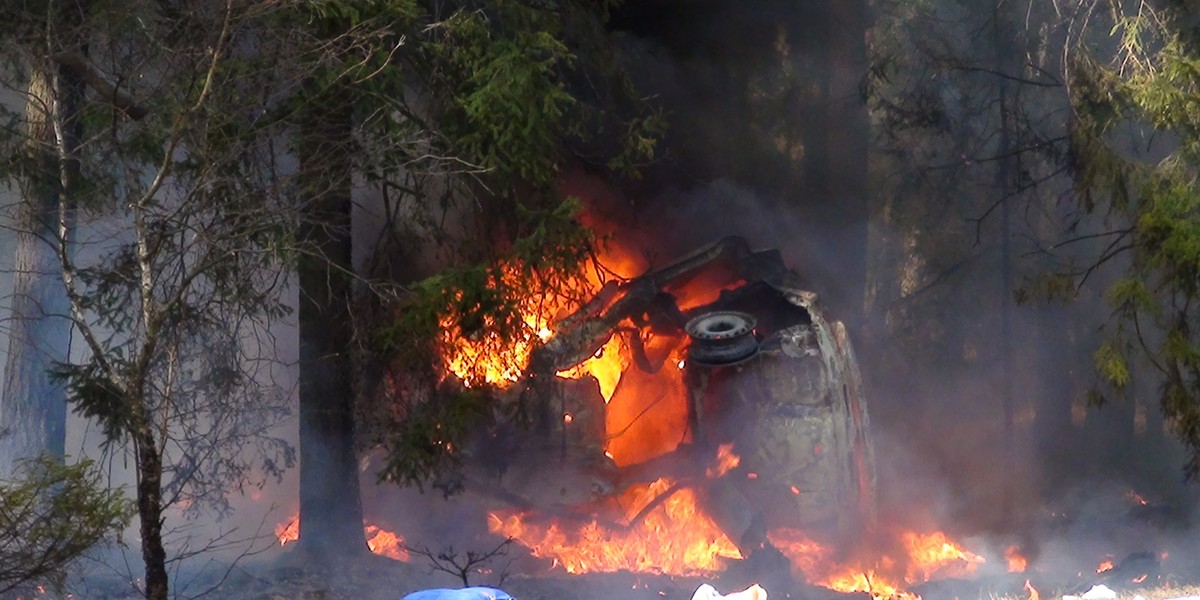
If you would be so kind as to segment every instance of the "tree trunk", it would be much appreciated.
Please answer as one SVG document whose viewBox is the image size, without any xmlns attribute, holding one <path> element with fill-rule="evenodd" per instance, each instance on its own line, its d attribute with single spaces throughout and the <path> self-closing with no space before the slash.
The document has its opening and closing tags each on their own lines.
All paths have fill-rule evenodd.
<svg viewBox="0 0 1200 600">
<path fill-rule="evenodd" d="M 162 537 L 163 520 L 162 511 L 162 459 L 149 424 L 143 419 L 135 433 L 137 440 L 137 504 L 140 528 L 141 547 L 145 569 L 145 597 L 149 600 L 167 600 L 169 593 L 169 580 L 165 564 L 166 554 Z M 144 406 L 144 401 L 137 401 Z"/>
<path fill-rule="evenodd" d="M 59 265 L 54 248 L 45 241 L 58 234 L 51 228 L 36 224 L 31 231 L 19 233 L 15 255 L 12 310 L 9 326 L 8 352 L 0 411 L 0 430 L 10 434 L 0 441 L 0 455 L 13 458 L 28 457 L 45 451 L 61 457 L 65 454 L 66 399 L 64 389 L 50 380 L 48 372 L 54 363 L 65 361 L 69 352 L 70 322 L 66 317 L 69 308 L 58 273 Z M 30 204 L 36 202 L 42 206 L 29 208 L 42 213 L 38 220 L 56 211 L 57 197 L 27 198 Z"/>
<path fill-rule="evenodd" d="M 13 293 L 3 394 L 0 398 L 0 431 L 10 435 L 0 437 L 0 458 L 14 459 L 46 452 L 61 456 L 65 454 L 66 397 L 63 387 L 51 381 L 48 372 L 56 363 L 68 360 L 71 331 L 68 301 L 62 284 L 56 239 L 65 245 L 72 225 L 69 192 L 77 183 L 79 175 L 78 154 L 82 135 L 80 117 L 85 81 L 65 67 L 45 59 L 33 66 L 27 105 L 30 150 L 39 168 L 24 188 L 14 265 Z M 82 27 L 88 3 L 83 0 L 54 2 L 47 32 L 47 47 L 83 54 L 87 51 Z"/>
<path fill-rule="evenodd" d="M 350 224 L 351 206 L 351 107 L 344 92 L 324 92 L 314 98 L 301 134 L 299 148 L 305 221 L 301 226 L 301 242 L 305 249 L 299 259 L 299 274 L 300 532 L 300 546 L 317 559 L 356 555 L 366 549 L 354 440 L 353 393 L 350 356 L 351 324 L 349 309 L 352 270 Z"/>
<path fill-rule="evenodd" d="M 826 305 L 836 307 L 834 314 L 848 324 L 850 331 L 858 331 L 863 322 L 867 269 L 867 226 L 868 220 L 867 183 L 863 175 L 868 167 L 869 121 L 861 86 L 868 72 L 866 37 L 870 19 L 867 0 L 833 0 L 825 3 L 822 13 L 825 26 L 817 28 L 822 38 L 815 46 L 821 89 L 819 121 L 806 124 L 805 189 L 811 196 L 807 200 L 825 229 L 830 243 L 829 257 L 838 263 L 838 276 L 832 284 L 833 297 L 825 299 Z"/>
<path fill-rule="evenodd" d="M 997 78 L 998 137 L 995 155 L 1001 158 L 995 164 L 994 185 L 1001 216 L 999 271 L 999 346 L 1001 411 L 1003 436 L 1003 493 L 1000 518 L 1004 524 L 1012 524 L 1014 517 L 1014 497 L 1016 486 L 1022 485 L 1016 472 L 1015 407 L 1013 380 L 1015 376 L 1012 315 L 1013 307 L 1013 278 L 1011 201 L 1020 193 L 1015 175 L 1021 167 L 1014 162 L 1019 158 L 1010 155 L 1015 143 L 1013 137 L 1017 134 L 1014 113 L 1017 102 L 1006 78 L 1002 76 Z M 1002 4 L 997 0 L 992 3 L 993 69 L 996 73 L 1015 75 L 1020 72 L 1020 65 L 1013 59 L 1019 56 L 1013 28 Z"/>
</svg>

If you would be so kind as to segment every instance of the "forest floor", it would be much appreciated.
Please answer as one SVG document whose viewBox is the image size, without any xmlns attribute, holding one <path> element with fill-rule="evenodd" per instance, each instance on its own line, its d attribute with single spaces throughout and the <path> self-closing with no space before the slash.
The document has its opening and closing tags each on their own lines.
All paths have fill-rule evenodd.
<svg viewBox="0 0 1200 600">
<path fill-rule="evenodd" d="M 298 551 L 285 551 L 269 558 L 248 560 L 232 569 L 210 569 L 209 573 L 176 579 L 180 584 L 187 580 L 186 588 L 176 595 L 181 598 L 211 598 L 223 600 L 399 600 L 411 592 L 427 589 L 463 587 L 461 579 L 418 562 L 403 562 L 367 553 L 357 559 L 319 565 L 305 562 Z M 725 594 L 746 588 L 745 581 L 727 574 L 725 580 L 625 572 L 572 575 L 557 573 L 544 576 L 477 574 L 469 583 L 501 588 L 519 600 L 690 600 L 699 586 L 707 582 Z M 1079 596 L 1085 588 L 1046 585 L 1035 597 L 1024 587 L 1025 574 L 1010 574 L 1004 577 L 937 581 L 924 584 L 898 600 L 1018 600 L 1060 600 L 1068 593 Z M 1116 600 L 1200 600 L 1200 577 L 1186 582 L 1175 576 L 1170 583 L 1118 590 Z M 846 594 L 806 584 L 763 583 L 771 600 L 871 600 L 866 593 Z M 140 596 L 127 585 L 99 578 L 71 590 L 70 600 L 136 600 Z"/>
<path fill-rule="evenodd" d="M 279 556 L 263 560 L 247 560 L 233 569 L 211 568 L 208 574 L 177 577 L 178 587 L 187 587 L 176 594 L 179 598 L 209 598 L 221 600 L 399 600 L 409 593 L 426 589 L 463 587 L 461 579 L 436 570 L 425 564 L 403 562 L 367 553 L 356 559 L 321 565 L 309 564 L 298 558 L 298 552 L 286 552 Z M 699 584 L 712 583 L 724 592 L 737 591 L 716 581 L 694 578 L 621 572 L 535 577 L 516 575 L 506 576 L 500 581 L 493 575 L 477 575 L 470 580 L 471 585 L 499 587 L 520 600 L 690 600 Z M 135 600 L 140 597 L 127 581 L 109 577 L 91 577 L 72 585 L 63 600 Z M 787 598 L 787 594 L 770 594 L 772 599 Z M 842 596 L 832 592 L 822 600 Z M 816 600 L 807 595 L 794 597 Z"/>
</svg>

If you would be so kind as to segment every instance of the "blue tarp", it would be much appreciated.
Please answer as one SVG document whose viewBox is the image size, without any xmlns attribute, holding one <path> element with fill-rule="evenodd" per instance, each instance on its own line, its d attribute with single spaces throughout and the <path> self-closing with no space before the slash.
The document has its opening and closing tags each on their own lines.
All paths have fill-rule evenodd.
<svg viewBox="0 0 1200 600">
<path fill-rule="evenodd" d="M 511 596 L 505 592 L 498 589 L 483 587 L 470 587 L 461 589 L 437 589 L 418 591 L 405 596 L 400 600 L 514 600 Z"/>
</svg>

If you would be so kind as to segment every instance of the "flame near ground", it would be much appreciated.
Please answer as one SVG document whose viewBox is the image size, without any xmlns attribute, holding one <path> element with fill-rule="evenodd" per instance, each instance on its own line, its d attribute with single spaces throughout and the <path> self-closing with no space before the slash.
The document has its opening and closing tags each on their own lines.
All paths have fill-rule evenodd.
<svg viewBox="0 0 1200 600">
<path fill-rule="evenodd" d="M 555 568 L 570 573 L 631 571 L 677 575 L 711 575 L 723 571 L 730 561 L 744 558 L 736 545 L 701 508 L 695 491 L 664 477 L 650 483 L 631 486 L 607 502 L 611 511 L 624 520 L 577 522 L 513 510 L 493 510 L 489 515 L 490 532 L 513 538 Z M 662 411 L 657 415 L 645 413 L 644 398 L 667 395 L 682 400 L 686 395 L 682 375 L 684 340 L 654 335 L 626 322 L 626 335 L 638 335 L 647 348 L 678 368 L 662 368 L 654 379 L 639 375 L 623 335 L 615 333 L 591 359 L 558 374 L 562 378 L 595 377 L 606 406 L 608 438 L 604 453 L 619 466 L 637 463 L 669 451 L 684 437 L 682 413 Z M 768 532 L 769 540 L 791 561 L 798 576 L 814 584 L 845 592 L 868 592 L 877 598 L 904 597 L 904 588 L 937 577 L 970 575 L 984 560 L 939 532 L 892 532 L 887 547 L 903 549 L 899 557 L 881 553 L 856 561 L 837 561 L 831 548 L 816 542 L 802 531 L 781 529 Z M 506 388 L 521 377 L 533 347 L 554 337 L 556 320 L 574 308 L 567 299 L 532 294 L 512 300 L 522 308 L 525 331 L 515 342 L 503 346 L 486 336 L 467 339 L 449 322 L 445 323 L 442 351 L 445 371 L 469 386 L 487 384 Z M 699 277 L 673 292 L 681 308 L 699 306 L 713 301 L 721 291 L 744 282 Z M 623 254 L 611 252 L 600 260 L 613 268 L 591 270 L 574 288 L 596 291 L 605 283 L 596 275 L 607 272 L 629 275 L 642 272 L 645 266 Z M 719 477 L 738 463 L 730 445 L 724 445 L 706 476 Z M 657 428 L 639 432 L 635 427 L 651 420 Z M 520 268 L 506 268 L 502 277 L 512 277 Z M 674 427 L 665 436 L 662 427 Z"/>
<path fill-rule="evenodd" d="M 364 534 L 368 548 L 372 553 L 405 562 L 410 559 L 409 551 L 405 546 L 403 537 L 391 531 L 364 522 Z M 280 546 L 285 546 L 290 543 L 299 540 L 300 528 L 300 521 L 299 514 L 295 513 L 291 518 L 276 525 L 274 532 Z"/>
<path fill-rule="evenodd" d="M 673 575 L 709 576 L 723 572 L 730 562 L 744 558 L 738 547 L 702 509 L 697 492 L 665 477 L 651 482 L 629 486 L 605 502 L 607 517 L 582 521 L 508 509 L 494 509 L 487 516 L 490 533 L 515 539 L 533 555 L 545 559 L 549 569 L 573 574 L 624 571 Z M 606 406 L 606 455 L 619 466 L 634 464 L 670 451 L 684 437 L 682 413 L 675 408 L 655 414 L 646 413 L 644 398 L 666 395 L 683 399 L 684 339 L 658 335 L 626 321 L 590 359 L 557 375 L 566 379 L 595 378 Z M 885 550 L 863 551 L 848 559 L 798 529 L 769 530 L 767 539 L 789 559 L 799 580 L 845 592 L 867 592 L 877 599 L 916 597 L 904 590 L 934 578 L 971 576 L 984 560 L 941 532 L 892 531 L 873 536 Z M 556 320 L 578 308 L 575 299 L 532 293 L 512 300 L 522 311 L 523 332 L 508 344 L 489 334 L 466 337 L 450 317 L 443 324 L 441 348 L 444 372 L 469 387 L 485 385 L 506 388 L 521 378 L 534 347 L 554 337 Z M 712 302 L 722 290 L 743 282 L 696 279 L 673 291 L 682 309 Z M 606 270 L 593 269 L 574 287 L 594 291 L 604 285 L 600 273 L 631 275 L 644 271 L 645 264 L 609 253 Z M 363 528 L 373 552 L 401 560 L 409 558 L 401 536 L 368 524 Z M 629 353 L 628 335 L 638 335 L 649 353 L 657 354 L 667 364 L 654 379 L 641 375 Z M 712 479 L 737 466 L 738 458 L 726 444 L 705 474 Z M 297 537 L 299 520 L 293 518 L 276 529 L 282 545 Z M 661 423 L 639 432 L 637 419 L 675 422 L 664 436 Z M 1015 550 L 1007 558 L 1010 568 L 1025 561 Z M 515 277 L 522 269 L 505 267 L 499 277 Z M 572 414 L 563 414 L 564 422 L 572 423 Z"/>
<path fill-rule="evenodd" d="M 602 525 L 597 521 L 569 528 L 561 522 L 535 523 L 517 512 L 496 511 L 489 515 L 489 528 L 492 532 L 516 539 L 536 556 L 553 560 L 553 565 L 570 573 L 630 571 L 684 575 L 696 575 L 717 572 L 723 569 L 727 560 L 742 558 L 739 550 L 699 508 L 693 490 L 684 489 L 672 494 L 659 506 L 648 513 L 636 525 L 624 530 Z M 651 502 L 674 485 L 670 480 L 663 478 L 647 485 L 630 488 L 617 502 L 626 508 L 626 519 L 631 520 Z"/>
<path fill-rule="evenodd" d="M 604 526 L 595 521 L 578 528 L 565 527 L 561 522 L 536 523 L 514 512 L 492 512 L 489 527 L 494 533 L 513 537 L 537 556 L 551 561 L 553 567 L 572 573 L 629 571 L 676 575 L 716 575 L 727 566 L 728 561 L 743 558 L 737 548 L 697 506 L 695 493 L 687 490 L 674 494 L 634 527 L 624 530 Z M 796 576 L 816 585 L 843 592 L 867 592 L 877 599 L 917 597 L 905 591 L 912 586 L 937 578 L 969 577 L 986 561 L 983 557 L 965 549 L 942 532 L 903 532 L 896 535 L 905 554 L 894 557 L 881 553 L 860 561 L 838 562 L 831 546 L 819 543 L 800 530 L 781 528 L 768 533 L 769 540 L 793 563 Z M 627 494 L 630 517 L 657 495 L 669 489 L 671 481 L 662 479 Z"/>
</svg>

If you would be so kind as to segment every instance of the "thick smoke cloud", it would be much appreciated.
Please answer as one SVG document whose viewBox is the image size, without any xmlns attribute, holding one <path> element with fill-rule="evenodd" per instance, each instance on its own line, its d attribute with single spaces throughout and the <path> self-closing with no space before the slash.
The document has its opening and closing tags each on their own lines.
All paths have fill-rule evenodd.
<svg viewBox="0 0 1200 600">
<path fill-rule="evenodd" d="M 1091 561 L 1089 541 L 1104 540 L 1114 553 L 1153 548 L 1187 529 L 1193 494 L 1182 484 L 1180 447 L 1164 430 L 1152 385 L 1142 384 L 1104 408 L 1086 407 L 1083 395 L 1095 383 L 1089 358 L 1108 310 L 1101 301 L 1102 277 L 1090 283 L 1076 302 L 1063 306 L 1032 302 L 1010 306 L 1008 331 L 1013 370 L 1003 370 L 1001 299 L 1014 292 L 1000 285 L 999 219 L 981 224 L 981 240 L 963 240 L 964 265 L 931 274 L 937 306 L 925 305 L 924 334 L 897 338 L 895 320 L 908 314 L 890 304 L 895 295 L 879 297 L 853 335 L 869 384 L 884 517 L 983 537 L 1002 555 L 1003 546 L 1014 543 L 1042 556 L 1076 553 Z M 658 265 L 726 235 L 744 235 L 754 247 L 774 247 L 822 298 L 835 318 L 848 318 L 839 305 L 855 287 L 845 284 L 844 249 L 864 233 L 865 223 L 839 221 L 840 197 L 813 197 L 814 177 L 866 178 L 869 164 L 831 165 L 815 134 L 824 124 L 813 125 L 824 99 L 812 95 L 817 61 L 828 61 L 820 2 L 695 2 L 675 1 L 631 3 L 616 15 L 613 25 L 626 36 L 635 77 L 646 93 L 666 106 L 671 129 L 665 141 L 667 160 L 647 170 L 644 182 L 618 185 L 576 172 L 568 176 L 567 190 L 587 199 L 613 226 L 607 233 L 643 248 Z M 1014 254 L 1028 272 L 1036 244 L 1028 231 L 1017 228 Z M 1002 402 L 1008 387 L 1015 407 L 1011 436 L 1005 432 Z M 907 232 L 883 222 L 872 224 L 872 235 L 903 239 Z M 908 345 L 914 338 L 948 347 L 941 351 Z M 914 258 L 937 266 L 939 257 Z"/>
</svg>

